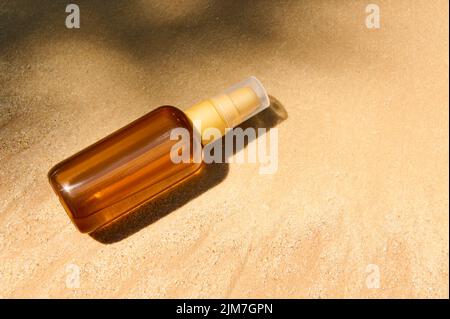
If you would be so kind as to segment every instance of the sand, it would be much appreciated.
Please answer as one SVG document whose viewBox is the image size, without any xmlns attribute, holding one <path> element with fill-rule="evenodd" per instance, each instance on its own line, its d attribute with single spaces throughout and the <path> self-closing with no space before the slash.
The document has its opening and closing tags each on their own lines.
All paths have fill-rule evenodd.
<svg viewBox="0 0 450 319">
<path fill-rule="evenodd" d="M 18 0 L 0 2 L 0 297 L 136 297 L 140 298 L 181 297 L 256 297 L 316 298 L 449 297 L 448 97 L 448 1 L 376 1 L 381 10 L 381 29 L 367 29 L 365 22 L 367 1 L 173 1 L 169 2 L 143 1 L 76 1 L 81 10 L 81 29 L 65 29 L 65 1 L 45 1 Z M 51 166 L 160 105 L 169 104 L 183 109 L 252 74 L 262 81 L 272 96 L 273 107 L 245 125 L 278 129 L 278 171 L 273 175 L 260 175 L 258 164 L 212 164 L 202 176 L 156 201 L 130 217 L 92 236 L 78 233 L 49 187 L 46 175 Z"/>
</svg>

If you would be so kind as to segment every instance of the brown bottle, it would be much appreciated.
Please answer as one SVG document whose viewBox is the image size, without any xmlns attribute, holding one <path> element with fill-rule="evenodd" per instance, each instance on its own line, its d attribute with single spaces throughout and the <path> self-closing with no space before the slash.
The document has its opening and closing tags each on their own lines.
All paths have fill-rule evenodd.
<svg viewBox="0 0 450 319">
<path fill-rule="evenodd" d="M 189 160 L 175 163 L 170 155 L 177 141 L 171 138 L 172 129 L 181 128 L 200 134 L 207 128 L 216 128 L 223 133 L 227 127 L 232 128 L 268 106 L 269 100 L 263 87 L 256 78 L 251 77 L 217 96 L 191 107 L 185 112 L 171 106 L 162 106 L 147 114 L 92 145 L 54 166 L 48 174 L 51 185 L 71 219 L 81 232 L 91 232 L 121 216 L 131 212 L 165 190 L 195 173 L 201 166 L 201 162 L 194 160 L 194 152 L 189 152 Z M 194 134 L 190 134 L 191 148 L 194 144 Z M 202 144 L 212 141 L 203 139 Z"/>
</svg>

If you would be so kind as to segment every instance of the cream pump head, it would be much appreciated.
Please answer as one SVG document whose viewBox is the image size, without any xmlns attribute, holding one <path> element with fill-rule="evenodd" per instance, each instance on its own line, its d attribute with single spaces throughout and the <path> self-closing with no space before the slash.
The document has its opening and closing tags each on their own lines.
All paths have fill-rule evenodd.
<svg viewBox="0 0 450 319">
<path fill-rule="evenodd" d="M 203 139 L 203 134 L 206 129 L 211 128 L 216 128 L 220 131 L 222 135 L 226 133 L 225 128 L 232 128 L 238 125 L 265 109 L 270 105 L 270 101 L 267 92 L 259 80 L 256 77 L 252 76 L 230 87 L 223 92 L 207 100 L 201 102 L 187 109 L 185 113 L 199 133 L 202 137 L 202 144 L 204 145 L 213 141 L 213 139 Z"/>
</svg>

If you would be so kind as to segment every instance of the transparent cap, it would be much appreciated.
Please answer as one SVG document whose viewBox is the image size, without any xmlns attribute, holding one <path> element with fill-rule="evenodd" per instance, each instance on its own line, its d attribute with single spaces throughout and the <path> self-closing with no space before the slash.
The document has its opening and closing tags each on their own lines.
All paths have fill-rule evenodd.
<svg viewBox="0 0 450 319">
<path fill-rule="evenodd" d="M 220 94 L 210 99 L 220 114 L 231 128 L 236 126 L 270 106 L 270 101 L 267 92 L 259 80 L 256 77 L 252 76 L 230 87 Z"/>
</svg>

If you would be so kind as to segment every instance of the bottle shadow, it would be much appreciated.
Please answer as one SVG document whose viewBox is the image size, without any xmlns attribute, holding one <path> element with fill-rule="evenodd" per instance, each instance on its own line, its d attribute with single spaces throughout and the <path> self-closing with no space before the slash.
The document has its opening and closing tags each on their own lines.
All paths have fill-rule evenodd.
<svg viewBox="0 0 450 319">
<path fill-rule="evenodd" d="M 229 171 L 229 163 L 213 163 L 209 164 L 203 163 L 200 169 L 186 180 L 167 190 L 136 210 L 89 234 L 93 239 L 104 244 L 111 244 L 122 240 L 136 233 L 142 229 L 156 222 L 160 219 L 194 199 L 217 185 L 226 178 Z M 255 128 L 266 128 L 269 130 L 281 122 L 287 119 L 288 115 L 282 104 L 275 98 L 270 96 L 271 106 L 238 126 L 245 130 L 250 127 Z M 243 146 L 239 149 L 234 149 L 233 154 L 245 148 L 255 137 L 245 140 Z M 223 149 L 224 147 L 224 136 L 222 139 L 213 143 L 221 143 Z M 222 154 L 225 154 L 224 149 Z"/>
</svg>

